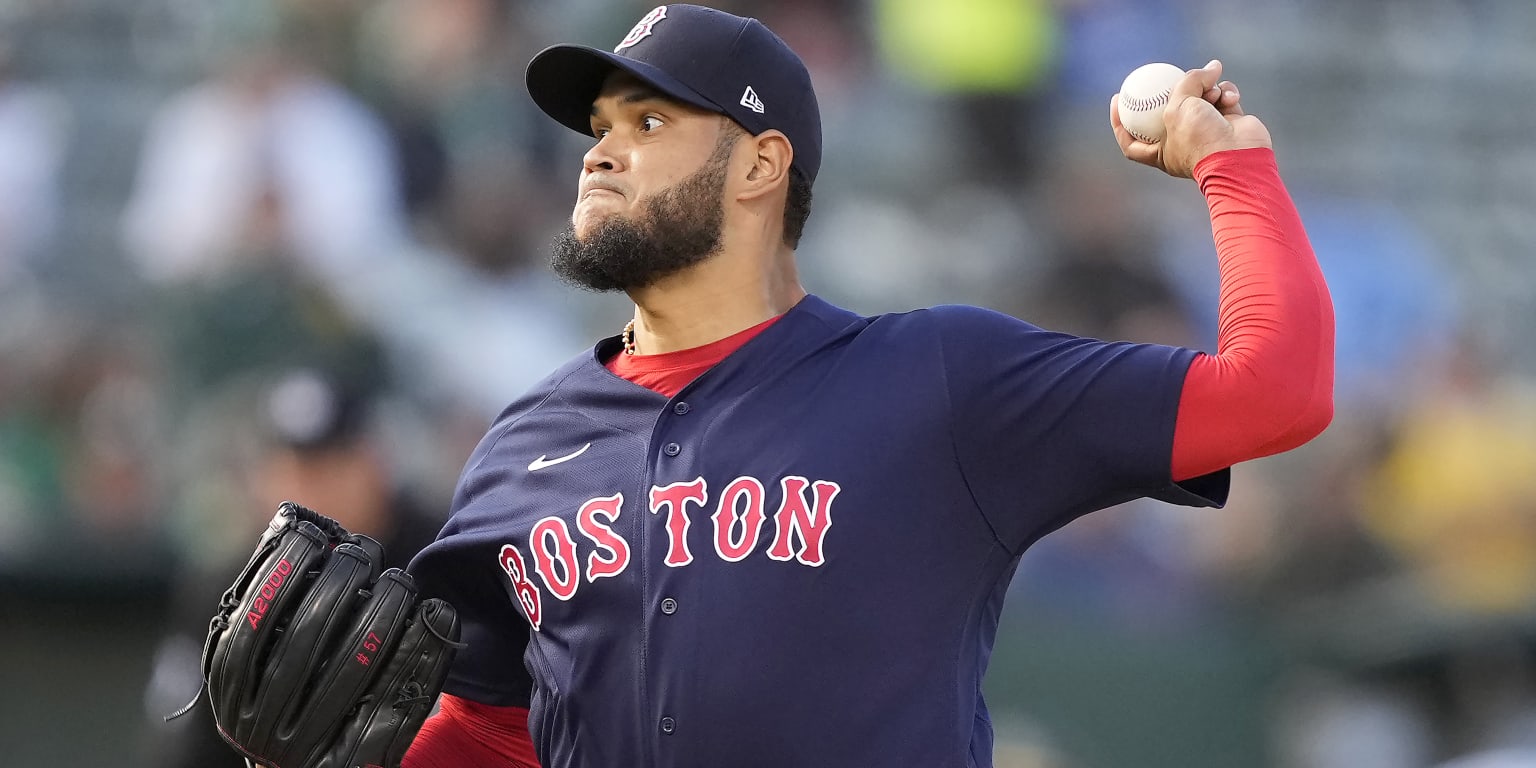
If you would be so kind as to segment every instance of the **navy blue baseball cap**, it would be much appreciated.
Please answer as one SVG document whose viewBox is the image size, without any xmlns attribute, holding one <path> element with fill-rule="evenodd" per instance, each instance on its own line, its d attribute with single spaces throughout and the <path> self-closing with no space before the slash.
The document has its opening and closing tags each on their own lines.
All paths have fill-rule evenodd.
<svg viewBox="0 0 1536 768">
<path fill-rule="evenodd" d="M 590 111 L 605 78 L 615 69 L 625 71 L 671 98 L 731 117 L 753 135 L 775 128 L 785 134 L 794 150 L 792 166 L 810 182 L 815 179 L 821 160 L 821 127 L 819 109 L 809 74 L 799 56 L 761 22 L 701 6 L 676 4 L 657 7 L 644 16 L 612 52 L 576 45 L 553 45 L 534 56 L 526 71 L 526 84 L 535 104 L 558 122 L 585 135 L 591 135 Z"/>
</svg>

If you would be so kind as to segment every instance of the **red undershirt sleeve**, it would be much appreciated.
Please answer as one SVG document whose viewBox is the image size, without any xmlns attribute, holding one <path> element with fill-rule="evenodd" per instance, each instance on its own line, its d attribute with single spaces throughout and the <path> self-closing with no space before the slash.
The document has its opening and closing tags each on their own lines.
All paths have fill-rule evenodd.
<svg viewBox="0 0 1536 768">
<path fill-rule="evenodd" d="M 538 768 L 539 764 L 528 729 L 528 709 L 486 705 L 444 693 L 441 697 L 439 711 L 425 722 L 402 762 L 402 768 Z"/>
<path fill-rule="evenodd" d="M 1198 354 L 1190 366 L 1181 392 L 1172 453 L 1172 478 L 1184 481 L 1247 460 L 1295 448 L 1320 433 L 1331 420 L 1333 411 L 1334 317 L 1327 287 L 1295 207 L 1282 182 L 1271 149 L 1250 149 L 1215 153 L 1202 160 L 1193 172 L 1209 206 L 1220 271 L 1217 354 Z"/>
</svg>

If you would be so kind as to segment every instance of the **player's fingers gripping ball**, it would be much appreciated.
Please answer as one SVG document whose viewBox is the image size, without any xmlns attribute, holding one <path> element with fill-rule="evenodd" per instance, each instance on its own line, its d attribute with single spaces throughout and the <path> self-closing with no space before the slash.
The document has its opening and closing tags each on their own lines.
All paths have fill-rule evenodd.
<svg viewBox="0 0 1536 768">
<path fill-rule="evenodd" d="M 1164 139 L 1166 132 L 1164 114 L 1174 87 L 1186 76 L 1184 70 L 1168 63 L 1151 63 L 1136 68 L 1123 81 L 1118 97 L 1118 111 L 1121 124 L 1132 136 L 1145 143 L 1158 143 Z"/>
<path fill-rule="evenodd" d="M 245 757 L 274 768 L 351 768 L 358 766 L 397 767 L 439 694 L 459 642 L 460 623 L 452 606 L 438 599 L 419 600 L 412 576 L 396 568 L 380 572 L 383 548 L 367 536 L 351 534 L 332 519 L 285 501 L 262 536 L 251 559 L 224 596 L 212 621 L 203 656 L 204 674 L 219 734 Z"/>
</svg>

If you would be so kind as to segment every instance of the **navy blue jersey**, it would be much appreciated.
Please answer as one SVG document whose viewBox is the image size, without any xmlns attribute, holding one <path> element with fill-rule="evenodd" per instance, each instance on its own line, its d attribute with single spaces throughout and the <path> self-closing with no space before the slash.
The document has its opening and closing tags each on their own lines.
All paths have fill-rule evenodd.
<svg viewBox="0 0 1536 768">
<path fill-rule="evenodd" d="M 811 297 L 670 399 L 615 376 L 600 362 L 618 350 L 612 338 L 553 374 L 502 414 L 471 457 L 457 489 L 452 520 L 412 567 L 427 592 L 451 599 L 465 617 L 470 648 L 460 655 L 446 690 L 484 703 L 528 705 L 535 748 L 548 766 L 991 766 L 992 736 L 981 688 L 1002 600 L 1018 558 L 1033 541 L 1082 514 L 1143 495 L 1191 505 L 1220 505 L 1226 496 L 1227 472 L 1179 485 L 1170 480 L 1170 453 L 1179 394 L 1193 351 L 1164 346 L 1101 342 L 1048 332 L 993 311 L 957 306 L 865 318 Z"/>
</svg>

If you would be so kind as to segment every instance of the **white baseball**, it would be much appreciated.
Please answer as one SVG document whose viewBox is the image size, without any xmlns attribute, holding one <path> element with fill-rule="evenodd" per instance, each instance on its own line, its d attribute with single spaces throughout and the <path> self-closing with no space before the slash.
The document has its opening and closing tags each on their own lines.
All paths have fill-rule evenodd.
<svg viewBox="0 0 1536 768">
<path fill-rule="evenodd" d="M 1172 89 L 1185 75 L 1185 71 L 1169 63 L 1149 63 L 1135 69 L 1125 79 L 1119 91 L 1118 111 L 1121 122 L 1129 133 L 1144 142 L 1156 143 L 1162 140 L 1165 134 L 1164 113 Z"/>
</svg>

